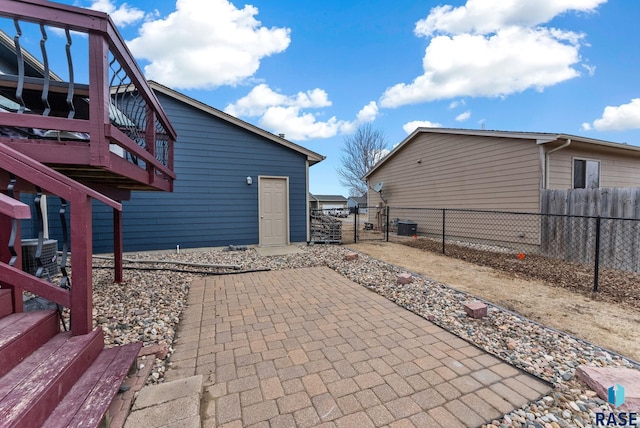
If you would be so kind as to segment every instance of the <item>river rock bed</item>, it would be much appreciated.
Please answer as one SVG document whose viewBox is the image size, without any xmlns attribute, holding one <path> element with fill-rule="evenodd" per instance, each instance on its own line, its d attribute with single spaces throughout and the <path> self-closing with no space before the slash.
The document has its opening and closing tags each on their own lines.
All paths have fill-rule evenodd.
<svg viewBox="0 0 640 428">
<path fill-rule="evenodd" d="M 480 320 L 468 318 L 461 305 L 476 298 L 465 293 L 415 275 L 411 284 L 396 285 L 396 277 L 403 269 L 361 254 L 356 261 L 345 261 L 345 255 L 351 250 L 340 246 L 313 245 L 303 248 L 302 253 L 283 256 L 262 257 L 253 248 L 242 251 L 224 251 L 219 249 L 158 253 L 143 253 L 126 256 L 130 259 L 149 263 L 125 263 L 124 283 L 113 284 L 112 262 L 94 258 L 94 323 L 104 328 L 107 347 L 141 340 L 145 345 L 164 344 L 169 345 L 169 356 L 163 360 L 157 359 L 148 383 L 161 383 L 172 351 L 172 344 L 182 311 L 186 305 L 189 284 L 194 277 L 210 274 L 232 274 L 244 271 L 327 266 L 348 278 L 469 341 L 484 350 L 554 385 L 552 394 L 513 412 L 487 426 L 512 427 L 593 427 L 596 412 L 611 412 L 610 406 L 573 376 L 578 365 L 637 367 L 635 362 L 567 334 L 548 328 L 508 311 L 489 304 L 488 316 Z M 172 261 L 205 264 L 232 265 L 236 268 L 175 265 Z"/>
</svg>

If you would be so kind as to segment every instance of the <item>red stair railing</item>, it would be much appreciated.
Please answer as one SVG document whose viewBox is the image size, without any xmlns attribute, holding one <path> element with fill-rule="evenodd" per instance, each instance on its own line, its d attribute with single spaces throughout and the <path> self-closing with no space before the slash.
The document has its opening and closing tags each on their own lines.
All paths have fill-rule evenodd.
<svg viewBox="0 0 640 428">
<path fill-rule="evenodd" d="M 64 307 L 70 308 L 71 316 L 71 331 L 74 336 L 89 333 L 92 329 L 92 233 L 91 200 L 95 199 L 117 210 L 122 210 L 122 205 L 103 195 L 0 143 L 0 184 L 5 188 L 12 188 L 8 193 L 24 189 L 31 190 L 36 186 L 46 193 L 56 195 L 69 202 L 71 207 L 70 222 L 71 229 L 70 238 L 72 273 L 73 282 L 70 289 L 60 288 L 49 282 L 26 273 L 5 260 L 0 261 L 0 278 L 3 288 L 7 286 L 14 290 L 14 301 L 18 306 L 22 296 L 22 291 L 28 291 Z M 23 203 L 3 194 L 0 198 L 0 216 L 11 219 L 14 225 L 18 219 L 25 218 L 27 212 Z M 19 253 L 20 236 L 12 231 L 8 246 L 13 254 Z M 7 221 L 1 222 L 4 226 L 3 231 L 7 229 Z"/>
</svg>

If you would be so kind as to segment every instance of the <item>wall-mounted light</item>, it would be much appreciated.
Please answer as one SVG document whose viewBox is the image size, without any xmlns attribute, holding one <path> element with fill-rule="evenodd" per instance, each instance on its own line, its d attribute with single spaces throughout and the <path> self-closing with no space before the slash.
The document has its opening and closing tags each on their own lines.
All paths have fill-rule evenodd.
<svg viewBox="0 0 640 428">
<path fill-rule="evenodd" d="M 248 177 L 247 175 L 246 180 L 247 185 L 251 185 L 252 183 L 252 179 L 249 175 Z"/>
</svg>

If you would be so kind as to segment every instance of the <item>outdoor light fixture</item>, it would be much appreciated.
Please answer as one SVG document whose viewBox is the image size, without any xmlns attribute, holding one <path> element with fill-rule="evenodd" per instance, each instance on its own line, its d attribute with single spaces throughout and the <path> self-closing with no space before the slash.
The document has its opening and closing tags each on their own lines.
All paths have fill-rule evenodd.
<svg viewBox="0 0 640 428">
<path fill-rule="evenodd" d="M 246 180 L 247 185 L 251 185 L 252 183 L 252 179 L 249 175 L 248 177 L 247 175 Z"/>
</svg>

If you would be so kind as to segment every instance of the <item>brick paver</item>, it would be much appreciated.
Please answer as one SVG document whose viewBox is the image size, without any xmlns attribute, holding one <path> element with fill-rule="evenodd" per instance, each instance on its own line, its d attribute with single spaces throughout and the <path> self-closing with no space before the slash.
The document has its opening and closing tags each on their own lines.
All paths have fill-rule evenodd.
<svg viewBox="0 0 640 428">
<path fill-rule="evenodd" d="M 205 374 L 205 396 L 208 411 L 203 413 L 203 426 L 313 426 L 362 427 L 398 426 L 470 427 L 488 422 L 551 391 L 549 386 L 471 345 L 465 341 L 326 268 L 307 268 L 196 279 L 190 287 L 189 302 L 176 336 L 173 370 L 166 372 L 169 379 L 191 376 L 197 373 Z"/>
</svg>

